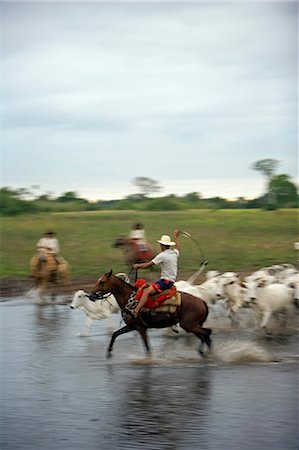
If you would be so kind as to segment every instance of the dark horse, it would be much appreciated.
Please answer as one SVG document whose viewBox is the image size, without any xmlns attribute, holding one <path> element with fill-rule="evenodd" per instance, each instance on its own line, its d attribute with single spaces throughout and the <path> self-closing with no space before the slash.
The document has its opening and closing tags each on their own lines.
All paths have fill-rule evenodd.
<svg viewBox="0 0 299 450">
<path fill-rule="evenodd" d="M 211 329 L 201 327 L 208 316 L 208 308 L 205 302 L 201 299 L 186 293 L 181 292 L 181 303 L 177 308 L 176 313 L 156 312 L 153 314 L 150 312 L 141 311 L 138 317 L 134 317 L 132 313 L 128 308 L 128 301 L 134 301 L 137 289 L 133 286 L 119 278 L 113 275 L 111 271 L 101 276 L 93 287 L 89 298 L 94 301 L 105 298 L 109 293 L 114 295 L 121 310 L 122 316 L 126 325 L 117 331 L 113 333 L 110 343 L 107 350 L 107 358 L 111 357 L 112 350 L 115 339 L 121 335 L 136 330 L 140 333 L 148 355 L 150 352 L 150 348 L 147 336 L 147 329 L 152 328 L 164 328 L 172 326 L 178 323 L 186 332 L 193 333 L 201 342 L 199 349 L 199 353 L 203 356 L 203 348 L 205 343 L 210 350 L 211 344 L 210 335 Z"/>
<path fill-rule="evenodd" d="M 124 236 L 118 236 L 115 240 L 112 245 L 115 248 L 120 248 L 124 251 L 124 255 L 126 264 L 130 267 L 135 263 L 139 263 L 146 262 L 150 260 L 155 256 L 149 244 L 146 243 L 142 244 L 142 249 L 137 242 L 130 241 Z"/>
</svg>

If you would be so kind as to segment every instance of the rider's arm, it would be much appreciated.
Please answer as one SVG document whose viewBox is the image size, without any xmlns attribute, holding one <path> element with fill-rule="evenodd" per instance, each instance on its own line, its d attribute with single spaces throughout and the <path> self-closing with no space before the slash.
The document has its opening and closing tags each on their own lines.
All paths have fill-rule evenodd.
<svg viewBox="0 0 299 450">
<path fill-rule="evenodd" d="M 133 269 L 136 270 L 142 269 L 146 269 L 152 266 L 153 265 L 154 265 L 153 261 L 148 261 L 150 262 L 141 263 L 137 263 L 133 265 Z"/>
<path fill-rule="evenodd" d="M 175 230 L 173 234 L 174 241 L 176 244 L 177 251 L 178 250 L 180 250 L 180 243 L 178 239 L 179 233 L 180 235 L 180 230 Z"/>
</svg>

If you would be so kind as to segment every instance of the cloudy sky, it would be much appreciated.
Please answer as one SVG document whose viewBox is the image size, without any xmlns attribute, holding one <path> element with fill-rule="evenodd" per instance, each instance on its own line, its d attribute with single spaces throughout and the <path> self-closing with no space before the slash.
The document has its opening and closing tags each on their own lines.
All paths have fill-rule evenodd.
<svg viewBox="0 0 299 450">
<path fill-rule="evenodd" d="M 200 192 L 204 198 L 219 195 L 228 198 L 260 196 L 263 192 L 265 184 L 262 174 L 251 169 L 252 162 L 270 157 L 280 162 L 276 172 L 289 174 L 294 182 L 298 182 L 298 95 L 298 18 L 296 2 L 189 2 L 111 2 L 60 2 L 1 2 L 2 48 L 2 125 L 1 153 L 3 165 L 1 185 L 16 188 L 38 185 L 37 194 L 52 192 L 55 196 L 71 190 L 88 199 L 117 199 L 139 191 L 132 181 L 139 176 L 152 178 L 162 186 L 161 195 Z"/>
</svg>

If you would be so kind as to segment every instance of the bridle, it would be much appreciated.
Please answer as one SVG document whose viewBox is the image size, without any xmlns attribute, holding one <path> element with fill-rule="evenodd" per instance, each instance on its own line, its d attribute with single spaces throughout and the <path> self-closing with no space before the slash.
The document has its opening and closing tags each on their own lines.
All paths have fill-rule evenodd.
<svg viewBox="0 0 299 450">
<path fill-rule="evenodd" d="M 97 292 L 87 295 L 88 297 L 91 301 L 100 300 L 106 300 L 109 304 L 109 300 L 106 299 L 113 293 L 111 291 L 105 292 L 107 293 L 102 293 L 101 291 L 97 291 Z M 135 299 L 136 293 L 134 289 L 134 286 L 132 286 L 133 290 L 129 297 L 128 302 L 130 301 L 131 302 Z M 120 278 L 115 276 L 115 278 L 116 278 L 122 281 L 127 284 L 129 284 L 128 281 L 125 281 Z M 129 277 L 128 275 L 127 280 Z"/>
<path fill-rule="evenodd" d="M 106 293 L 102 293 L 99 291 L 91 294 L 87 294 L 87 296 L 91 301 L 100 300 L 107 300 L 108 304 L 110 302 L 106 299 L 111 295 L 111 292 Z"/>
</svg>

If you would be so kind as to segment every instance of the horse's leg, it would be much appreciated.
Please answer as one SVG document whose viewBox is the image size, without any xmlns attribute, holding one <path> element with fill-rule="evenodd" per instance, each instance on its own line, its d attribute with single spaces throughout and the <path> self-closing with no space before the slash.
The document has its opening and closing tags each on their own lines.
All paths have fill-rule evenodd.
<svg viewBox="0 0 299 450">
<path fill-rule="evenodd" d="M 181 327 L 186 331 L 192 333 L 199 339 L 200 339 L 201 343 L 198 350 L 201 356 L 205 356 L 204 351 L 203 353 L 204 345 L 205 343 L 210 351 L 212 346 L 210 335 L 212 332 L 212 330 L 208 328 L 204 328 L 202 327 L 198 324 L 186 325 L 188 324 L 180 323 Z"/>
<path fill-rule="evenodd" d="M 210 335 L 211 335 L 212 331 L 210 328 L 202 328 L 202 329 L 204 332 L 204 338 L 205 342 L 208 347 L 209 350 L 213 349 L 212 348 L 212 343 Z"/>
<path fill-rule="evenodd" d="M 150 356 L 151 352 L 151 350 L 148 341 L 147 332 L 145 328 L 143 327 L 137 328 L 136 326 L 137 331 L 139 332 L 141 336 L 146 350 L 147 356 Z"/>
<path fill-rule="evenodd" d="M 57 293 L 56 292 L 56 285 L 54 285 L 53 288 L 53 290 L 51 290 L 51 300 L 54 301 L 55 301 Z"/>
<path fill-rule="evenodd" d="M 112 350 L 115 339 L 119 336 L 126 333 L 133 331 L 134 329 L 127 325 L 117 331 L 113 333 L 107 351 L 106 357 L 109 358 L 112 356 Z"/>
<path fill-rule="evenodd" d="M 201 343 L 198 349 L 199 354 L 204 357 L 206 356 L 204 352 L 204 345 L 206 344 L 208 348 L 209 351 L 211 351 L 212 343 L 210 337 L 210 335 L 212 331 L 211 329 L 203 328 L 202 327 L 200 332 L 193 332 L 201 341 Z"/>
<path fill-rule="evenodd" d="M 36 299 L 40 302 L 44 301 L 44 299 L 45 283 L 43 279 L 43 278 L 38 277 L 35 281 L 36 283 Z"/>
</svg>

